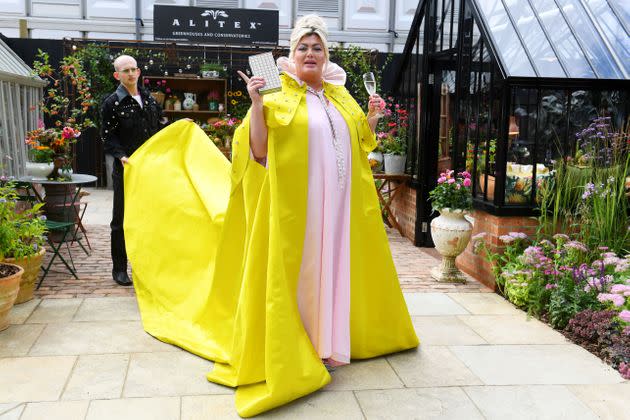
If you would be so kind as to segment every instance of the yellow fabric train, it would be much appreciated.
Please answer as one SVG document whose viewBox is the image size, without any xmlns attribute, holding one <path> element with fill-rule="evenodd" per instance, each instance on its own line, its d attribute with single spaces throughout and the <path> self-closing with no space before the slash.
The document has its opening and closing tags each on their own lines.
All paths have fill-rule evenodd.
<svg viewBox="0 0 630 420">
<path fill-rule="evenodd" d="M 231 165 L 197 125 L 188 121 L 178 121 L 155 135 L 133 155 L 125 169 L 125 235 L 144 330 L 162 341 L 174 344 L 202 357 L 215 361 L 215 367 L 207 376 L 210 381 L 237 388 L 235 397 L 237 412 L 244 417 L 253 416 L 301 397 L 325 386 L 331 379 L 308 338 L 301 321 L 297 304 L 297 286 L 306 222 L 308 154 L 308 134 L 305 88 L 283 75 L 283 91 L 265 96 L 265 115 L 269 128 L 268 169 L 249 158 L 249 118 L 238 128 L 233 141 L 233 161 Z M 352 145 L 351 202 L 351 357 L 357 360 L 417 347 L 418 342 L 401 292 L 383 225 L 373 180 L 365 152 L 372 149 L 375 143 L 364 114 L 345 88 L 326 84 L 326 95 L 341 112 L 350 129 Z"/>
</svg>

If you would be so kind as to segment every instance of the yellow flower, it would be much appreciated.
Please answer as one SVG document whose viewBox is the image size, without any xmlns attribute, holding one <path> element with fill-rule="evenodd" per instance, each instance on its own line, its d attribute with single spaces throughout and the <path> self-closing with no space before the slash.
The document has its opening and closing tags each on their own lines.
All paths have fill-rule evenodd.
<svg viewBox="0 0 630 420">
<path fill-rule="evenodd" d="M 234 94 L 234 95 L 239 97 L 242 96 L 242 92 L 239 90 L 240 91 L 236 91 Z"/>
<path fill-rule="evenodd" d="M 237 103 L 237 101 L 233 99 L 232 98 L 231 103 L 232 105 L 236 105 Z"/>
<path fill-rule="evenodd" d="M 229 96 L 233 96 L 233 92 L 232 91 L 228 91 L 227 94 Z"/>
</svg>

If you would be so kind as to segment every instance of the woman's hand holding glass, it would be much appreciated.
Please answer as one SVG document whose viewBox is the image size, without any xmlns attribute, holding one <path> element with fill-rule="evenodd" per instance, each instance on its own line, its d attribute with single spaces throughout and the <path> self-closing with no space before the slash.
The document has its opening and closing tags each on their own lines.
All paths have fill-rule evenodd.
<svg viewBox="0 0 630 420">
<path fill-rule="evenodd" d="M 370 97 L 368 104 L 368 118 L 374 117 L 380 119 L 383 115 L 382 111 L 385 107 L 385 103 L 383 99 L 378 94 L 374 93 Z"/>
</svg>

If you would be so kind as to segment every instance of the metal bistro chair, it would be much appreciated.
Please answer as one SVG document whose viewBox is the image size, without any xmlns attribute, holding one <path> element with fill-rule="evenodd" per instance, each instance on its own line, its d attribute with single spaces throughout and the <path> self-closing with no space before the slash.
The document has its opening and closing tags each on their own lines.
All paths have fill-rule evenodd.
<svg viewBox="0 0 630 420">
<path fill-rule="evenodd" d="M 60 207 L 61 209 L 62 220 L 51 220 L 47 217 L 45 223 L 47 231 L 47 241 L 52 251 L 52 256 L 46 267 L 42 266 L 43 273 L 36 288 L 40 287 L 43 281 L 50 271 L 55 259 L 59 258 L 75 279 L 78 279 L 72 256 L 69 242 L 73 235 L 75 227 L 76 217 L 76 209 L 71 209 L 68 207 L 74 207 L 76 198 L 73 191 L 68 193 L 73 197 L 68 197 L 68 194 L 64 194 L 63 204 L 53 206 L 53 208 Z M 35 190 L 31 183 L 21 182 L 16 183 L 16 189 L 24 190 L 26 195 L 19 194 L 20 200 L 27 201 L 33 204 L 37 202 L 42 202 L 41 197 Z M 67 260 L 60 252 L 64 243 L 65 243 L 70 263 Z M 79 238 L 73 238 L 73 243 L 75 239 L 77 242 L 87 254 L 87 251 Z M 53 240 L 52 234 L 58 234 L 59 241 Z"/>
</svg>

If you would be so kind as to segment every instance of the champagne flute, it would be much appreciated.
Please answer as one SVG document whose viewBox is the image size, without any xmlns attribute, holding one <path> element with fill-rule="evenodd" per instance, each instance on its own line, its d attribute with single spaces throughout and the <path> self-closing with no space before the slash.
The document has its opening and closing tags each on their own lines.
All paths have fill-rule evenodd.
<svg viewBox="0 0 630 420">
<path fill-rule="evenodd" d="M 376 81 L 373 72 L 370 72 L 363 74 L 363 78 L 364 84 L 366 90 L 370 96 L 374 95 L 376 92 Z M 376 111 L 375 115 L 379 116 L 379 118 L 383 116 L 382 111 L 381 113 L 380 109 Z"/>
</svg>

